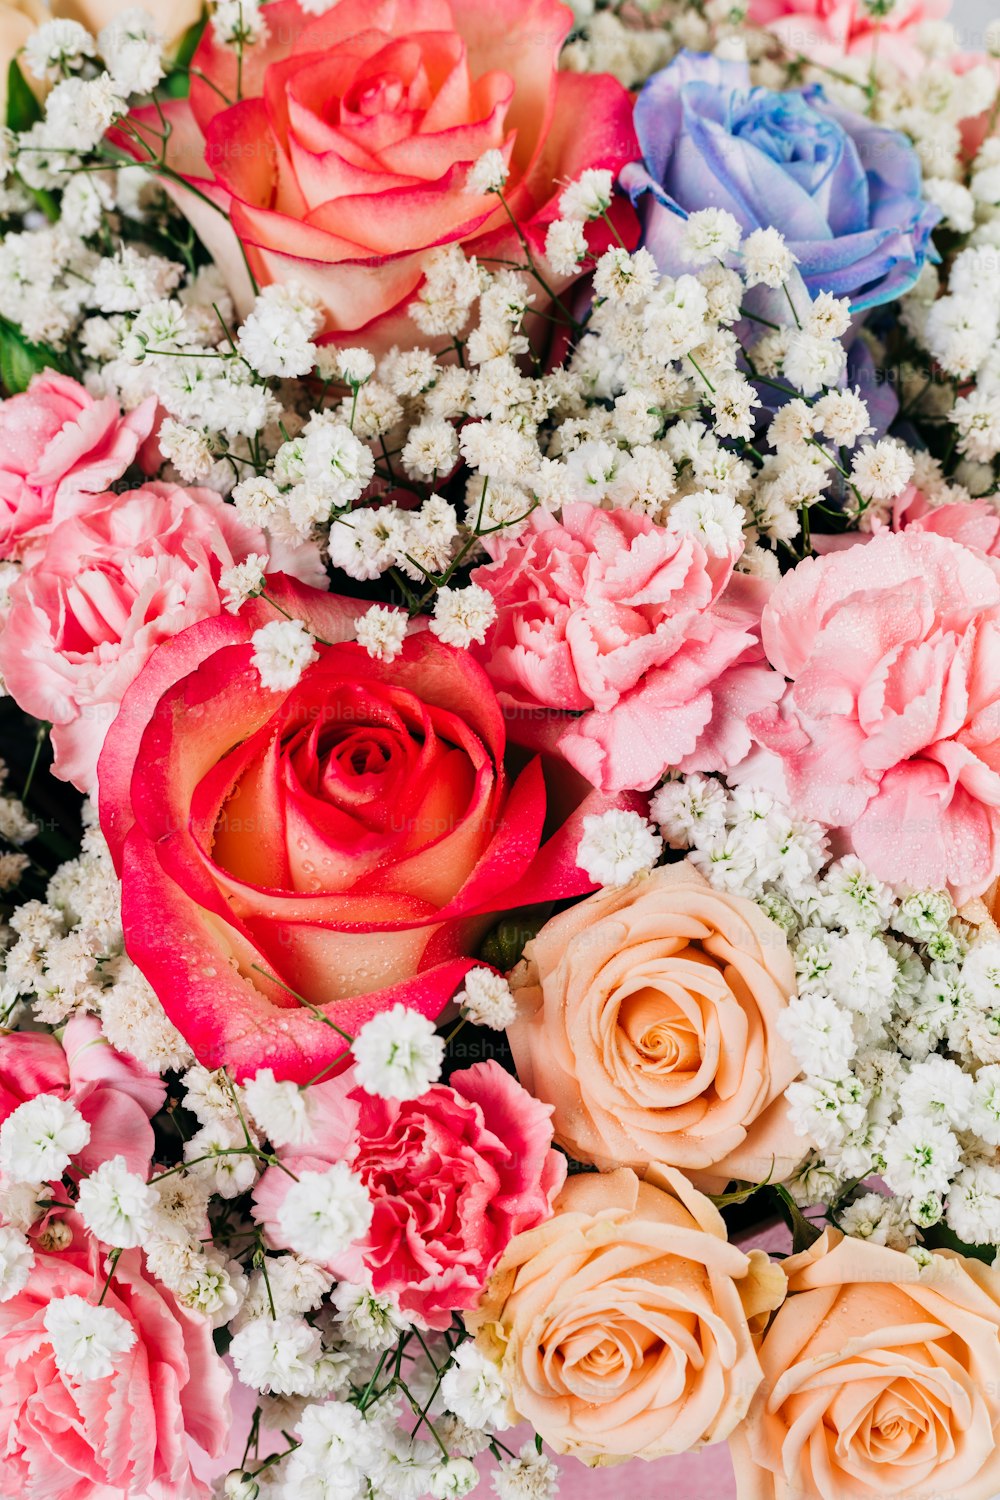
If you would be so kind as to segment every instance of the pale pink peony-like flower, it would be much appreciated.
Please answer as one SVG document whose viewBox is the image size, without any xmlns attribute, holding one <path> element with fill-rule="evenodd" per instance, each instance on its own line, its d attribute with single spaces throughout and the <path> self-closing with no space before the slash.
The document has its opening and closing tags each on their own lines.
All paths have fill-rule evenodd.
<svg viewBox="0 0 1000 1500">
<path fill-rule="evenodd" d="M 435 1085 L 415 1100 L 387 1100 L 353 1087 L 350 1073 L 310 1091 L 311 1098 L 322 1094 L 322 1121 L 317 1121 L 314 1146 L 280 1154 L 293 1173 L 325 1170 L 332 1162 L 345 1158 L 363 1181 L 375 1212 L 368 1238 L 329 1267 L 335 1275 L 354 1281 L 370 1278 L 376 1293 L 395 1295 L 403 1312 L 431 1328 L 449 1327 L 453 1309 L 474 1307 L 490 1274 L 512 1237 L 546 1220 L 566 1176 L 565 1159 L 552 1148 L 551 1108 L 536 1100 L 492 1060 L 453 1074 L 449 1085 Z M 269 1168 L 255 1190 L 256 1214 L 274 1245 L 283 1245 L 277 1216 L 292 1179 L 280 1168 Z"/>
<path fill-rule="evenodd" d="M 147 1275 L 140 1250 L 125 1251 L 118 1260 L 102 1305 L 125 1320 L 135 1339 L 106 1377 L 84 1381 L 61 1374 L 45 1324 L 46 1312 L 56 1299 L 74 1295 L 96 1305 L 106 1280 L 102 1248 L 81 1238 L 61 1253 L 38 1252 L 26 1287 L 0 1306 L 0 1429 L 5 1437 L 0 1452 L 0 1494 L 21 1500 L 120 1500 L 126 1495 L 152 1500 L 208 1500 L 210 1489 L 192 1474 L 190 1440 L 215 1457 L 223 1451 L 229 1428 L 230 1373 L 214 1349 L 211 1321 L 179 1304 L 172 1294 Z"/>
<path fill-rule="evenodd" d="M 72 516 L 50 532 L 42 552 L 11 588 L 11 609 L 0 639 L 0 669 L 9 692 L 24 710 L 53 725 L 54 774 L 89 792 L 95 788 L 98 755 L 124 694 L 157 645 L 197 621 L 217 615 L 222 608 L 220 573 L 252 553 L 267 556 L 265 534 L 245 523 L 212 491 L 151 482 L 139 490 L 100 497 L 88 514 Z"/>
<path fill-rule="evenodd" d="M 22 559 L 58 523 L 93 506 L 92 496 L 106 491 L 135 461 L 154 424 L 157 403 L 152 397 L 124 416 L 112 398 L 94 399 L 77 381 L 49 370 L 33 379 L 27 390 L 0 403 L 0 558 Z"/>
<path fill-rule="evenodd" d="M 651 789 L 669 767 L 688 772 L 729 769 L 751 749 L 744 718 L 776 701 L 781 685 L 765 665 L 757 632 L 762 586 L 731 573 L 739 551 L 721 558 L 710 556 L 695 537 L 674 533 L 633 512 L 575 503 L 562 507 L 562 522 L 536 509 L 526 530 L 515 539 L 499 535 L 487 543 L 494 561 L 474 571 L 473 580 L 494 595 L 498 618 L 479 654 L 499 693 L 517 710 L 583 710 L 583 716 L 567 722 L 558 746 L 569 762 L 601 790 Z"/>
<path fill-rule="evenodd" d="M 880 532 L 865 546 L 802 562 L 777 585 L 762 615 L 762 637 L 768 659 L 790 681 L 779 709 L 752 717 L 749 726 L 767 753 L 748 762 L 746 779 L 771 781 L 799 813 L 839 830 L 872 872 L 883 880 L 918 889 L 951 886 L 961 898 L 983 891 L 1000 869 L 1000 561 L 948 537 L 912 526 L 900 533 Z"/>
</svg>

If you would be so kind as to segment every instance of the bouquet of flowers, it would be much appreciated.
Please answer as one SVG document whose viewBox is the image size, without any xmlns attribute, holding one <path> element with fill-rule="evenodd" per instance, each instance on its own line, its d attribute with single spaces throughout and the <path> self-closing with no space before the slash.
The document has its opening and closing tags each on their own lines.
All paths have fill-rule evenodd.
<svg viewBox="0 0 1000 1500">
<path fill-rule="evenodd" d="M 0 724 L 0 1494 L 28 1500 L 458 1500 L 478 1487 L 506 1500 L 585 1494 L 585 1468 L 641 1459 L 658 1495 L 672 1456 L 729 1443 L 740 1500 L 992 1499 L 1000 1485 L 1000 32 L 966 54 L 939 0 L 583 0 L 214 0 L 210 8 L 67 0 L 2 10 L 6 125 L 0 137 Z"/>
</svg>

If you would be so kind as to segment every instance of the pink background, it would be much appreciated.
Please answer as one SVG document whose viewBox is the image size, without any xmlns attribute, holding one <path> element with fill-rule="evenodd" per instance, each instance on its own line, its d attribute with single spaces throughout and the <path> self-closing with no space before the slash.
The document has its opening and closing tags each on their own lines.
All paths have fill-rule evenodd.
<svg viewBox="0 0 1000 1500">
<path fill-rule="evenodd" d="M 557 1500 L 669 1500 L 735 1500 L 736 1492 L 728 1444 L 721 1443 L 694 1453 L 661 1459 L 650 1464 L 636 1460 L 611 1468 L 589 1469 L 574 1459 L 560 1460 L 561 1477 Z M 485 1477 L 473 1496 L 493 1500 L 493 1491 Z M 517 1447 L 506 1433 L 503 1440 L 511 1448 Z M 525 1436 L 530 1440 L 531 1434 L 525 1428 Z"/>
</svg>

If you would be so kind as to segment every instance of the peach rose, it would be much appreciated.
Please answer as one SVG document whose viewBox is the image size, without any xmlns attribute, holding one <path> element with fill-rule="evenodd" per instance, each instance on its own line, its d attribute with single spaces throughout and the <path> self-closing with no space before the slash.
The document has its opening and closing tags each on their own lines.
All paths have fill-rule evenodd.
<svg viewBox="0 0 1000 1500">
<path fill-rule="evenodd" d="M 554 1217 L 512 1241 L 477 1310 L 465 1316 L 482 1352 L 502 1366 L 515 1417 L 525 1419 L 556 1452 L 571 1454 L 595 1467 L 636 1458 L 651 1459 L 725 1439 L 744 1415 L 762 1377 L 752 1330 L 784 1297 L 784 1273 L 759 1250 L 747 1254 L 728 1242 L 721 1214 L 678 1171 L 651 1166 L 644 1182 L 629 1169 L 572 1177 L 556 1201 Z"/>
<path fill-rule="evenodd" d="M 827 1230 L 809 1250 L 784 1261 L 789 1294 L 762 1341 L 759 1352 L 765 1379 L 732 1446 L 739 1500 L 855 1500 L 891 1496 L 901 1500 L 988 1500 L 1000 1491 L 1000 1276 L 984 1264 L 949 1251 L 937 1252 L 925 1270 L 906 1254 Z"/>
<path fill-rule="evenodd" d="M 529 944 L 511 979 L 520 1011 L 508 1034 L 520 1078 L 533 1095 L 554 1106 L 555 1137 L 573 1156 L 601 1167 L 663 1161 L 697 1174 L 700 1186 L 714 1189 L 732 1178 L 756 1180 L 787 1175 L 802 1154 L 788 1125 L 783 1094 L 799 1070 L 776 1024 L 794 988 L 794 967 L 783 932 L 750 901 L 714 890 L 694 866 L 685 861 L 656 870 L 625 888 L 603 890 L 554 917 Z"/>
</svg>

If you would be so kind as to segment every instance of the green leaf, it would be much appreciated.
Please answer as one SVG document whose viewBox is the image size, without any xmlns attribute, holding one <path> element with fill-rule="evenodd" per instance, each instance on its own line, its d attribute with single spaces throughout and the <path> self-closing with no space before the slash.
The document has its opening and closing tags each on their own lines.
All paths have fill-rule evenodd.
<svg viewBox="0 0 1000 1500">
<path fill-rule="evenodd" d="M 207 25 L 207 15 L 203 15 L 191 25 L 181 38 L 174 60 L 174 67 L 186 69 L 189 67 Z"/>
<path fill-rule="evenodd" d="M 792 1197 L 784 1187 L 774 1183 L 773 1190 L 778 1198 L 782 1214 L 792 1232 L 793 1240 L 793 1253 L 798 1253 L 809 1248 L 823 1234 L 823 1229 L 815 1223 L 804 1216 Z"/>
<path fill-rule="evenodd" d="M 923 1231 L 923 1242 L 928 1249 L 949 1249 L 971 1258 L 978 1259 L 991 1266 L 997 1254 L 997 1245 L 972 1245 L 959 1239 L 943 1222 L 939 1223 Z"/>
<path fill-rule="evenodd" d="M 9 396 L 24 391 L 34 376 L 49 368 L 66 373 L 67 367 L 64 357 L 51 347 L 29 342 L 15 325 L 0 319 L 0 383 Z"/>
<path fill-rule="evenodd" d="M 7 92 L 6 124 L 9 129 L 18 133 L 28 130 L 43 117 L 41 106 L 27 83 L 15 57 L 10 63 L 8 71 Z"/>
<path fill-rule="evenodd" d="M 713 1204 L 720 1209 L 726 1207 L 744 1204 L 754 1195 L 768 1185 L 767 1183 L 754 1184 L 750 1183 L 728 1192 L 721 1194 L 708 1194 Z"/>
</svg>

